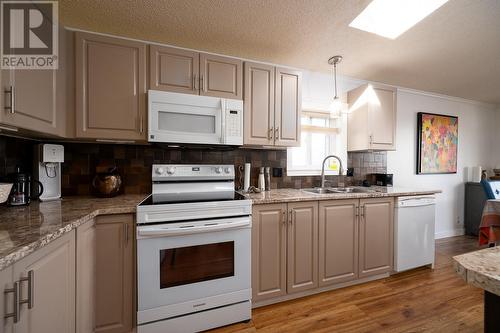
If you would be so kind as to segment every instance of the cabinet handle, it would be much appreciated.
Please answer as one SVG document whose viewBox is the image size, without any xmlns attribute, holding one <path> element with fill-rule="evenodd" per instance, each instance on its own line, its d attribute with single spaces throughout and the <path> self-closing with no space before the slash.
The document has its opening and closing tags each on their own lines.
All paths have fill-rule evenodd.
<svg viewBox="0 0 500 333">
<path fill-rule="evenodd" d="M 293 217 L 294 219 L 293 214 L 294 211 L 293 210 L 289 210 L 290 221 L 289 222 L 292 226 L 293 222 Z"/>
<path fill-rule="evenodd" d="M 279 139 L 279 127 L 276 127 L 275 131 L 274 129 L 274 135 L 275 139 Z"/>
<path fill-rule="evenodd" d="M 269 130 L 268 139 L 271 140 L 273 139 L 274 128 L 272 126 Z"/>
<path fill-rule="evenodd" d="M 360 212 L 359 211 L 359 206 L 354 207 L 356 208 L 356 211 L 355 216 L 358 217 L 359 217 Z"/>
<path fill-rule="evenodd" d="M 366 206 L 364 205 L 362 206 L 361 207 L 361 216 L 364 217 L 365 215 L 365 210 Z"/>
<path fill-rule="evenodd" d="M 24 304 L 28 304 L 28 309 L 32 309 L 34 306 L 34 299 L 33 295 L 34 291 L 34 272 L 35 271 L 32 270 L 28 271 L 28 276 L 19 279 L 19 283 L 20 287 L 22 286 L 22 282 L 27 282 L 28 284 L 28 292 L 27 299 L 21 300 L 19 296 L 19 303 L 20 305 Z"/>
<path fill-rule="evenodd" d="M 15 87 L 11 85 L 10 88 L 5 90 L 5 94 L 6 93 L 10 94 L 10 105 L 8 106 L 3 107 L 11 113 L 11 114 L 15 114 L 15 109 L 16 111 L 15 104 Z"/>
<path fill-rule="evenodd" d="M 201 75 L 200 79 L 201 83 L 200 81 L 201 85 L 201 88 L 203 92 L 206 92 L 204 80 L 204 76 L 202 75 Z"/>
<path fill-rule="evenodd" d="M 10 293 L 13 293 L 13 305 L 14 307 L 13 312 L 9 313 L 5 313 L 4 316 L 5 319 L 12 317 L 13 318 L 13 322 L 16 323 L 19 321 L 19 283 L 15 282 L 12 288 L 8 288 L 4 289 L 4 295 L 6 295 Z"/>
<path fill-rule="evenodd" d="M 369 138 L 370 146 L 373 142 L 373 134 L 371 134 L 370 133 Z"/>
<path fill-rule="evenodd" d="M 282 212 L 283 220 L 282 218 L 282 223 L 285 224 L 287 219 L 286 215 L 286 211 L 284 209 Z"/>
<path fill-rule="evenodd" d="M 143 116 L 140 116 L 140 133 L 143 133 L 144 131 L 144 120 Z"/>
<path fill-rule="evenodd" d="M 193 89 L 191 90 L 196 91 L 196 74 L 193 74 L 192 79 L 192 83 Z"/>
</svg>

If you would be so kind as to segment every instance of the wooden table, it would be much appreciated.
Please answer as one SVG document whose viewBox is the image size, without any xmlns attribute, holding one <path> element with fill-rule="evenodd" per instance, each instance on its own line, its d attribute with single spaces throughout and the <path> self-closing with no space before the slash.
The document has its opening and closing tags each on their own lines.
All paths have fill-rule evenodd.
<svg viewBox="0 0 500 333">
<path fill-rule="evenodd" d="M 496 199 L 488 200 L 485 204 L 483 211 L 481 222 L 479 229 L 479 241 L 480 245 L 493 244 L 500 241 L 500 200 Z"/>
<path fill-rule="evenodd" d="M 489 333 L 496 333 L 500 332 L 500 247 L 493 247 L 464 254 L 453 257 L 455 271 L 468 283 L 479 288 L 484 289 L 484 332 Z"/>
</svg>

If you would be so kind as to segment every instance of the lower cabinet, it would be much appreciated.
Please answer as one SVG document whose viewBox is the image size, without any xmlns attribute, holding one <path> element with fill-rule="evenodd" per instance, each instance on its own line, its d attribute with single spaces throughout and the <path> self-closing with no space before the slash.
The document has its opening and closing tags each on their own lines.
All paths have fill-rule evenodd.
<svg viewBox="0 0 500 333">
<path fill-rule="evenodd" d="M 316 201 L 285 204 L 255 205 L 253 209 L 252 244 L 252 281 L 253 301 L 259 301 L 269 299 L 300 291 L 316 288 L 318 283 L 317 276 L 317 268 L 318 210 Z"/>
<path fill-rule="evenodd" d="M 253 299 L 255 303 L 275 299 L 298 292 L 313 292 L 319 288 L 333 286 L 343 283 L 355 282 L 359 279 L 388 273 L 392 270 L 393 252 L 393 217 L 394 203 L 393 198 L 370 198 L 368 199 L 354 199 L 300 202 L 259 205 L 253 206 L 252 245 L 252 281 Z"/>
<path fill-rule="evenodd" d="M 75 326 L 75 232 L 70 232 L 41 249 L 17 262 L 12 266 L 0 272 L 0 282 L 3 288 L 3 315 L 2 332 L 27 333 L 74 332 Z"/>
<path fill-rule="evenodd" d="M 95 236 L 96 253 L 95 264 L 95 327 L 94 332 L 119 333 L 132 331 L 135 317 L 134 297 L 135 293 L 133 232 L 134 218 L 131 214 L 97 216 Z"/>
</svg>

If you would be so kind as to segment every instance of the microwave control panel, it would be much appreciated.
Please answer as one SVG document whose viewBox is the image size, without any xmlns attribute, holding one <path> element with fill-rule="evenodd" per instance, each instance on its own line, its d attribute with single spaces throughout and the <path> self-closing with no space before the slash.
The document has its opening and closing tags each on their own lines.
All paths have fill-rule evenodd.
<svg viewBox="0 0 500 333">
<path fill-rule="evenodd" d="M 231 100 L 227 100 L 227 103 L 225 113 L 225 144 L 243 145 L 243 105 L 242 101 Z"/>
</svg>

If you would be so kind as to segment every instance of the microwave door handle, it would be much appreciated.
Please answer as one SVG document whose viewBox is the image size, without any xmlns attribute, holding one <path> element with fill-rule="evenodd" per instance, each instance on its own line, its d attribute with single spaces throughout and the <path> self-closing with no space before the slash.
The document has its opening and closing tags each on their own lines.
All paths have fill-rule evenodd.
<svg viewBox="0 0 500 333">
<path fill-rule="evenodd" d="M 226 117 L 225 100 L 221 98 L 220 100 L 221 110 L 221 143 L 224 144 L 226 143 Z"/>
<path fill-rule="evenodd" d="M 209 224 L 201 226 L 187 227 L 165 228 L 159 228 L 149 227 L 146 229 L 138 229 L 138 236 L 141 238 L 155 237 L 170 236 L 183 235 L 197 233 L 218 231 L 222 230 L 235 229 L 243 227 L 249 226 L 249 222 L 247 220 L 243 221 L 233 222 L 227 223 L 215 224 Z"/>
</svg>

